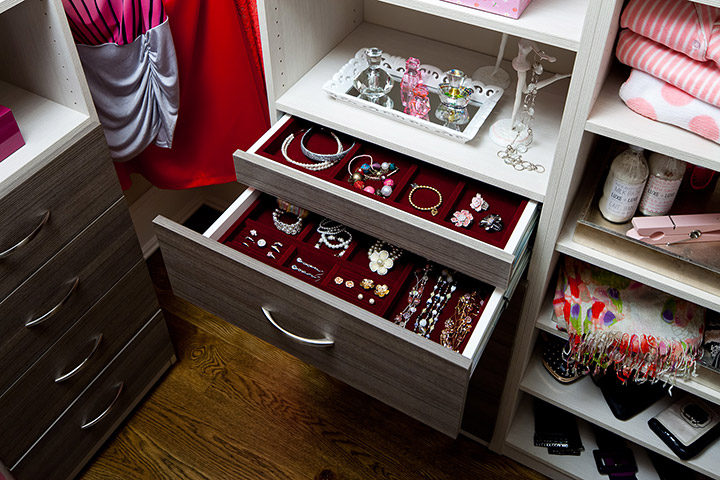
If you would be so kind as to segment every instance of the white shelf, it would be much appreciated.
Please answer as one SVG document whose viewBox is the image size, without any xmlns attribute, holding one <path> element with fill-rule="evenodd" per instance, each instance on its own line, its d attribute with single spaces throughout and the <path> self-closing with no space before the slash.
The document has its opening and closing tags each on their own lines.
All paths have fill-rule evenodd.
<svg viewBox="0 0 720 480">
<path fill-rule="evenodd" d="M 8 10 L 14 6 L 20 3 L 25 0 L 0 0 L 0 14 Z"/>
<path fill-rule="evenodd" d="M 697 165 L 715 170 L 720 170 L 720 144 L 713 142 L 693 133 L 675 126 L 651 120 L 632 111 L 619 97 L 619 88 L 625 80 L 615 71 L 606 81 L 586 123 L 587 131 L 630 144 L 638 145 L 651 151 L 662 153 Z"/>
<path fill-rule="evenodd" d="M 629 242 L 599 234 L 585 239 L 583 244 L 573 240 L 578 219 L 585 202 L 581 199 L 575 202 L 556 244 L 556 251 L 574 257 L 626 277 L 631 278 L 644 284 L 713 310 L 720 311 L 720 282 L 703 282 L 698 279 L 696 270 L 690 269 L 685 273 L 683 262 L 643 247 L 633 248 Z"/>
<path fill-rule="evenodd" d="M 525 395 L 518 410 L 507 438 L 506 448 L 510 447 L 522 455 L 529 457 L 535 461 L 552 468 L 571 478 L 579 480 L 607 480 L 608 476 L 599 474 L 592 451 L 598 448 L 591 425 L 581 419 L 577 420 L 582 442 L 585 449 L 579 456 L 550 455 L 545 447 L 535 447 L 534 442 L 534 421 L 533 398 L 529 395 Z M 657 480 L 659 477 L 646 451 L 636 445 L 628 444 L 627 446 L 632 449 L 638 469 L 636 476 L 637 480 Z M 513 452 L 503 452 L 513 457 Z"/>
<path fill-rule="evenodd" d="M 570 50 L 577 51 L 579 45 L 589 0 L 533 0 L 519 18 L 515 19 L 439 0 L 379 0 L 385 3 L 492 30 L 507 33 L 511 35 Z"/>
<path fill-rule="evenodd" d="M 569 81 L 560 81 L 541 90 L 537 97 L 534 142 L 524 159 L 545 166 L 546 173 L 519 172 L 504 163 L 496 154 L 503 149 L 488 138 L 488 129 L 496 120 L 511 117 L 514 87 L 510 87 L 473 140 L 464 144 L 432 134 L 332 99 L 321 87 L 362 47 L 377 46 L 391 54 L 405 57 L 416 56 L 424 63 L 432 64 L 442 69 L 456 67 L 471 73 L 480 66 L 494 64 L 494 60 L 484 55 L 417 36 L 367 23 L 363 23 L 347 37 L 276 101 L 279 110 L 298 116 L 453 171 L 462 175 L 480 180 L 540 202 L 544 199 L 557 144 L 557 140 Z"/>
<path fill-rule="evenodd" d="M 0 80 L 0 104 L 10 107 L 26 144 L 0 163 L 0 185 L 34 163 L 40 165 L 48 156 L 50 152 L 62 145 L 79 129 L 90 122 L 89 116 L 4 82 Z"/>
<path fill-rule="evenodd" d="M 695 3 L 703 4 L 720 8 L 720 0 L 689 0 Z"/>
<path fill-rule="evenodd" d="M 595 386 L 590 378 L 586 377 L 570 384 L 561 384 L 552 378 L 542 365 L 539 354 L 536 352 L 531 359 L 520 386 L 522 390 L 568 411 L 581 418 L 622 436 L 639 445 L 652 450 L 713 478 L 718 478 L 718 458 L 720 458 L 720 441 L 713 443 L 691 460 L 685 461 L 679 459 L 649 428 L 647 421 L 666 408 L 679 398 L 676 393 L 673 398 L 666 396 L 629 420 L 621 421 L 613 416 L 602 395 L 599 388 Z"/>
</svg>

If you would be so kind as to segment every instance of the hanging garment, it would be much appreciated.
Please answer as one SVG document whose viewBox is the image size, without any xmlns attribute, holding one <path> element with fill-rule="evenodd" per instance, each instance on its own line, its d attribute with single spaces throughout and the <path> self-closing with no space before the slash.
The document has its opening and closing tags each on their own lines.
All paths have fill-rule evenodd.
<svg viewBox="0 0 720 480">
<path fill-rule="evenodd" d="M 623 83 L 619 91 L 620 97 L 630 109 L 650 119 L 680 127 L 720 144 L 720 107 L 708 104 L 661 80 L 641 71 L 633 69 L 627 81 Z"/>
<path fill-rule="evenodd" d="M 254 0 L 165 0 L 164 4 L 173 32 L 179 70 L 181 108 L 179 113 L 172 149 L 164 149 L 151 145 L 137 157 L 125 163 L 115 163 L 123 188 L 130 188 L 130 173 L 139 173 L 159 188 L 181 189 L 236 181 L 232 154 L 238 149 L 247 149 L 268 129 L 270 124 L 262 70 Z"/>
<path fill-rule="evenodd" d="M 63 0 L 63 5 L 76 43 L 86 45 L 99 45 L 110 43 L 121 45 L 129 44 L 149 30 L 165 22 L 166 17 L 162 0 Z"/>
<path fill-rule="evenodd" d="M 712 60 L 720 67 L 720 8 L 696 3 L 685 0 L 631 0 L 625 8 L 621 17 L 621 26 L 663 45 L 673 50 L 684 54 L 695 60 L 702 62 Z"/>
<path fill-rule="evenodd" d="M 712 61 L 700 62 L 636 33 L 626 29 L 620 32 L 616 51 L 616 55 L 619 61 L 627 65 L 645 72 L 668 83 L 705 102 L 720 107 L 720 68 Z"/>
<path fill-rule="evenodd" d="M 171 148 L 178 114 L 179 94 L 177 62 L 172 35 L 162 2 L 157 0 L 63 0 L 64 5 L 88 84 L 113 160 L 126 161 L 136 156 L 152 143 L 164 148 Z"/>
</svg>

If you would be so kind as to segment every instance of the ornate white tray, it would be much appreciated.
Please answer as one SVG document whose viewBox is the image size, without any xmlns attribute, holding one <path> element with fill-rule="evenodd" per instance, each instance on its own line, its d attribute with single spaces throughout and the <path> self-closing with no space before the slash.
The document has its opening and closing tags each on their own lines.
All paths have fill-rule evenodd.
<svg viewBox="0 0 720 480">
<path fill-rule="evenodd" d="M 469 106 L 471 119 L 467 124 L 460 127 L 460 131 L 444 126 L 440 121 L 435 119 L 435 110 L 439 104 L 438 93 L 438 85 L 447 81 L 444 77 L 444 71 L 434 66 L 423 64 L 419 69 L 423 75 L 423 81 L 431 92 L 431 103 L 432 109 L 428 115 L 430 121 L 407 115 L 402 110 L 402 105 L 398 99 L 393 110 L 361 99 L 351 93 L 355 91 L 353 87 L 353 79 L 368 66 L 364 54 L 366 48 L 362 48 L 328 81 L 323 85 L 323 89 L 333 98 L 413 126 L 420 129 L 463 143 L 473 139 L 504 92 L 503 88 L 493 85 L 488 85 L 477 79 L 469 78 L 465 85 L 474 89 Z M 395 82 L 390 95 L 399 94 L 401 80 L 405 70 L 406 58 L 383 53 L 382 66 Z"/>
</svg>

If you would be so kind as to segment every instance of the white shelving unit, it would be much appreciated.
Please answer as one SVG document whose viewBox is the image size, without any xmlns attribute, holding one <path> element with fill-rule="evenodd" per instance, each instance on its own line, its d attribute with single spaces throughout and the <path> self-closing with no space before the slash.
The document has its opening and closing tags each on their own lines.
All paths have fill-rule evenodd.
<svg viewBox="0 0 720 480">
<path fill-rule="evenodd" d="M 570 386 L 560 386 L 546 373 L 533 353 L 539 332 L 563 335 L 555 328 L 552 316 L 552 282 L 558 257 L 568 254 L 712 309 L 720 310 L 720 282 L 685 274 L 656 251 L 639 254 L 627 245 L 599 238 L 592 244 L 575 239 L 575 226 L 583 204 L 583 185 L 592 180 L 591 166 L 604 158 L 591 150 L 596 140 L 603 137 L 637 145 L 720 171 L 720 146 L 677 128 L 657 123 L 631 112 L 616 95 L 623 78 L 613 72 L 614 47 L 623 0 L 534 0 L 517 21 L 440 0 L 352 0 L 285 2 L 266 0 L 257 4 L 265 26 L 262 35 L 270 111 L 276 118 L 288 113 L 540 202 L 542 207 L 527 276 L 528 287 L 491 447 L 556 478 L 600 478 L 588 458 L 551 457 L 532 446 L 532 397 L 542 398 L 568 410 L 587 421 L 621 434 L 635 447 L 646 447 L 672 459 L 678 459 L 647 427 L 646 420 L 670 401 L 660 403 L 624 425 L 610 414 L 599 391 L 586 379 Z M 546 166 L 546 174 L 514 171 L 496 156 L 500 148 L 488 139 L 488 127 L 498 119 L 510 116 L 515 85 L 511 85 L 475 138 L 466 144 L 454 142 L 331 99 L 321 86 L 363 47 L 377 46 L 392 55 L 411 56 L 441 68 L 456 67 L 470 73 L 480 66 L 494 65 L 501 33 L 533 40 L 559 57 L 558 65 L 570 65 L 572 77 L 540 91 L 536 108 L 535 140 L 524 159 Z M 696 395 L 720 403 L 720 381 L 703 371 L 699 378 L 677 382 L 676 392 Z M 685 464 L 698 472 L 718 477 L 717 461 L 719 443 Z M 644 470 L 652 471 L 640 448 L 636 449 Z M 504 57 L 511 60 L 517 53 L 509 47 Z M 704 0 L 705 4 L 718 6 L 718 0 Z"/>
</svg>

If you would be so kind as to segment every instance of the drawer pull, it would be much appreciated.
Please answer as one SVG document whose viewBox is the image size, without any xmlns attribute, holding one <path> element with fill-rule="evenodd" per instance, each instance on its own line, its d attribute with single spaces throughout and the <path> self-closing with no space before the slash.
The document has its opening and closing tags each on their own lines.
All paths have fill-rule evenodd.
<svg viewBox="0 0 720 480">
<path fill-rule="evenodd" d="M 108 407 L 99 415 L 94 419 L 80 426 L 81 429 L 87 429 L 93 426 L 99 422 L 109 413 L 116 403 L 120 396 L 123 390 L 124 382 L 120 381 L 116 386 L 117 388 L 117 392 L 114 398 Z"/>
<path fill-rule="evenodd" d="M 45 213 L 39 225 L 27 236 L 19 242 L 13 246 L 6 250 L 0 253 L 0 259 L 8 257 L 13 254 L 13 253 L 27 244 L 38 234 L 40 230 L 45 224 L 48 220 L 50 216 L 50 212 L 48 209 Z"/>
<path fill-rule="evenodd" d="M 274 327 L 293 340 L 304 345 L 315 347 L 332 347 L 335 341 L 329 338 L 317 339 L 310 339 L 298 336 L 286 330 L 276 323 L 272 317 L 271 312 L 262 306 L 262 311 L 267 319 Z"/>
<path fill-rule="evenodd" d="M 83 369 L 97 350 L 100 344 L 103 337 L 102 333 L 95 337 L 93 346 L 90 352 L 85 359 L 81 362 L 75 367 L 66 373 L 56 378 L 55 381 L 56 383 L 60 383 L 70 378 L 76 374 Z"/>
<path fill-rule="evenodd" d="M 29 320 L 25 323 L 25 327 L 31 327 L 36 326 L 44 322 L 53 316 L 65 305 L 72 295 L 76 290 L 79 283 L 79 277 L 75 277 L 73 284 L 70 290 L 59 303 L 47 312 L 39 317 L 33 320 Z"/>
</svg>

